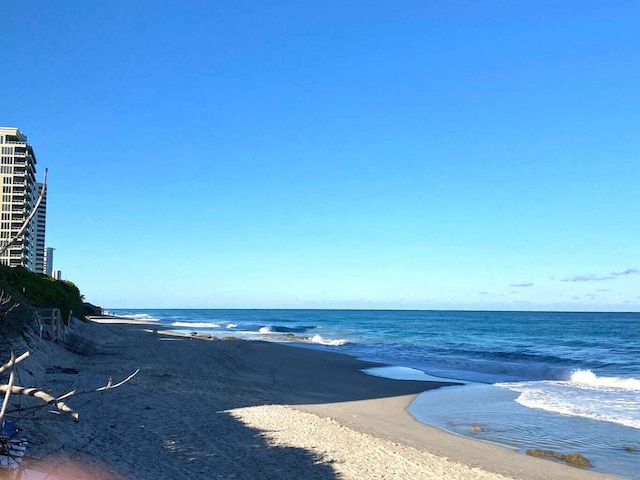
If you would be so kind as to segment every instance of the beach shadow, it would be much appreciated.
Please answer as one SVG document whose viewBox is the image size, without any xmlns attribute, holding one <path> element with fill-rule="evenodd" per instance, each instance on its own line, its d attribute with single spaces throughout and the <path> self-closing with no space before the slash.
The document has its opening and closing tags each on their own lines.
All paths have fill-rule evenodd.
<svg viewBox="0 0 640 480">
<path fill-rule="evenodd" d="M 88 446 L 87 453 L 96 455 L 109 450 L 109 456 L 121 459 L 119 467 L 122 473 L 130 478 L 176 479 L 180 478 L 199 479 L 239 479 L 243 480 L 300 478 L 300 472 L 304 472 L 304 478 L 323 480 L 337 479 L 332 466 L 312 452 L 301 448 L 276 446 L 269 443 L 263 431 L 246 426 L 224 410 L 235 403 L 214 398 L 193 392 L 188 401 L 183 394 L 158 389 L 155 394 L 149 394 L 143 384 L 132 386 L 129 392 L 113 392 L 113 401 L 126 405 L 140 402 L 144 397 L 143 406 L 136 413 L 136 423 L 126 422 L 107 431 L 103 428 L 99 438 Z M 84 418 L 84 422 L 91 422 L 95 428 L 105 420 L 101 414 L 99 418 Z M 175 405 L 183 405 L 178 412 L 174 410 Z M 168 380 L 166 386 L 170 388 L 172 381 Z"/>
</svg>

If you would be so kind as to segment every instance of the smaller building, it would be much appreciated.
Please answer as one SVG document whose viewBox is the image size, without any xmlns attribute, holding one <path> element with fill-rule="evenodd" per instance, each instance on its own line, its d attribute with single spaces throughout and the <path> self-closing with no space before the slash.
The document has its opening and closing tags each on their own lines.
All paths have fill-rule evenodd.
<svg viewBox="0 0 640 480">
<path fill-rule="evenodd" d="M 52 247 L 46 247 L 44 253 L 44 264 L 42 272 L 51 277 L 53 276 L 53 257 L 54 257 L 53 253 L 55 249 Z"/>
<path fill-rule="evenodd" d="M 40 273 L 46 273 L 45 257 L 46 253 L 45 248 L 46 221 L 47 197 L 47 192 L 45 184 L 36 182 L 37 196 L 42 196 L 42 199 L 37 211 L 36 216 L 33 218 L 35 234 L 35 272 Z"/>
</svg>

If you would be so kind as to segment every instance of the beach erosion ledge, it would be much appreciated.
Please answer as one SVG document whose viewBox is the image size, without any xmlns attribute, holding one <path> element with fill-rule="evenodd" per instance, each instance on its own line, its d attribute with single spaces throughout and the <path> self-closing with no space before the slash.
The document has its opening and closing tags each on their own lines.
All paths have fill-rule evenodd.
<svg viewBox="0 0 640 480">
<path fill-rule="evenodd" d="M 115 383 L 137 369 L 141 370 L 128 384 L 114 390 L 72 397 L 66 402 L 80 414 L 78 423 L 61 415 L 48 414 L 41 418 L 22 422 L 27 435 L 32 439 L 26 468 L 36 471 L 94 479 L 232 478 L 237 479 L 390 479 L 563 479 L 567 480 L 617 478 L 519 454 L 508 449 L 452 435 L 418 422 L 405 410 L 417 394 L 432 388 L 448 388 L 446 383 L 394 380 L 367 375 L 361 370 L 378 365 L 341 354 L 259 341 L 208 341 L 181 335 L 164 335 L 151 325 L 124 319 L 98 317 L 73 327 L 73 333 L 98 347 L 81 355 L 50 342 L 31 340 L 32 357 L 24 365 L 34 384 L 60 395 L 68 390 L 89 391 L 103 385 L 111 376 Z"/>
</svg>

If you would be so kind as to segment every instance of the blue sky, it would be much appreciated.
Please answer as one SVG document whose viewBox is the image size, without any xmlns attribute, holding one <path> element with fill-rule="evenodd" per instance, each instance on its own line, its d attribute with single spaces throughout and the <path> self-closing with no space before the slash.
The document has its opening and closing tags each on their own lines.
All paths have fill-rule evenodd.
<svg viewBox="0 0 640 480">
<path fill-rule="evenodd" d="M 49 168 L 47 245 L 55 247 L 55 266 L 93 302 L 107 307 L 529 309 L 640 311 L 640 4 L 631 0 L 583 1 L 275 1 L 41 1 L 25 0 L 4 5 L 1 31 L 0 124 L 21 128 L 36 151 L 40 176 Z"/>
</svg>

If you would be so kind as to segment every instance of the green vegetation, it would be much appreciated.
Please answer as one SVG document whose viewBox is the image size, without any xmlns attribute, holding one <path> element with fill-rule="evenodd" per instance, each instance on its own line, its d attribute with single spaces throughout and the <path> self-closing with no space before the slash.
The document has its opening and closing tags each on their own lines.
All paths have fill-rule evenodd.
<svg viewBox="0 0 640 480">
<path fill-rule="evenodd" d="M 84 319 L 83 298 L 79 290 L 72 282 L 64 280 L 56 280 L 46 275 L 31 272 L 21 267 L 14 267 L 0 266 L 0 292 L 3 292 L 3 297 L 0 301 L 0 322 L 9 327 L 19 328 L 32 319 L 34 308 L 59 308 L 62 316 L 66 322 L 71 311 L 76 318 Z M 11 309 L 15 304 L 20 306 Z M 11 297 L 9 301 L 5 301 L 7 297 Z"/>
</svg>

